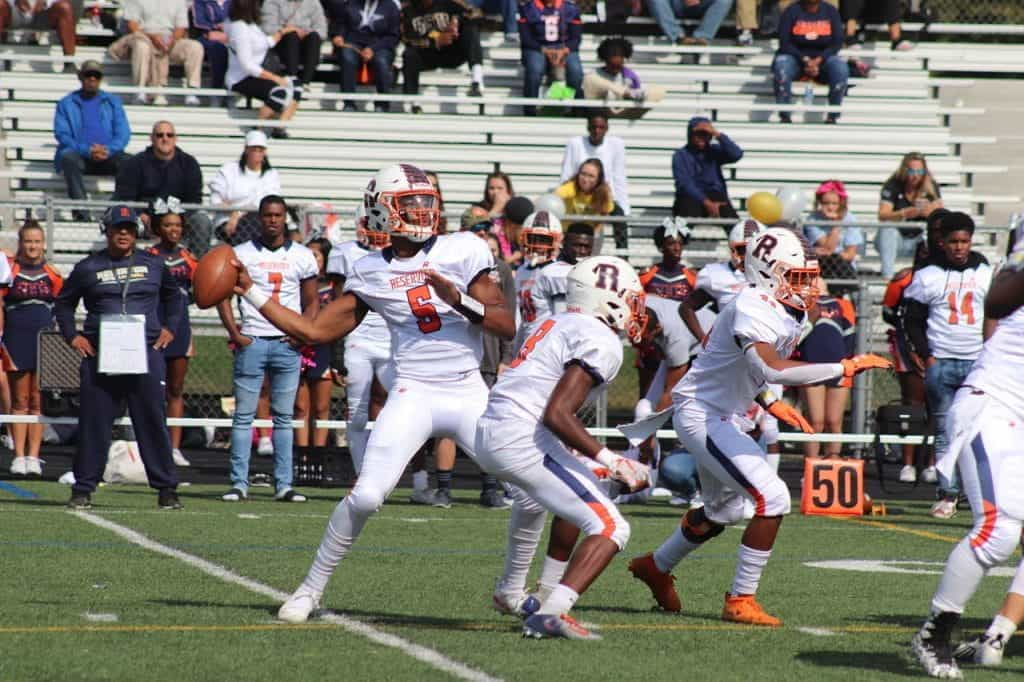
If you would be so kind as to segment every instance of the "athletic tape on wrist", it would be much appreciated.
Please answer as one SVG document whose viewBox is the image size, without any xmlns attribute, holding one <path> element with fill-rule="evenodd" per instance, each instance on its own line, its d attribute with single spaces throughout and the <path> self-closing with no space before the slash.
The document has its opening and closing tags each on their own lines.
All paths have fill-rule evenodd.
<svg viewBox="0 0 1024 682">
<path fill-rule="evenodd" d="M 454 307 L 472 322 L 477 323 L 482 322 L 485 316 L 485 305 L 469 295 L 462 295 L 460 302 Z"/>
<path fill-rule="evenodd" d="M 247 292 L 243 296 L 244 299 L 258 310 L 271 298 L 254 286 L 251 286 Z"/>
</svg>

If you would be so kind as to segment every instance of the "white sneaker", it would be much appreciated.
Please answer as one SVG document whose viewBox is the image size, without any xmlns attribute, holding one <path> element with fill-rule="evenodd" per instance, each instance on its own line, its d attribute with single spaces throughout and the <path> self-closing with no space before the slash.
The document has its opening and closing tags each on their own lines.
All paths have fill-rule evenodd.
<svg viewBox="0 0 1024 682">
<path fill-rule="evenodd" d="M 42 460 L 37 457 L 26 457 L 25 467 L 26 467 L 25 473 L 29 475 L 42 476 Z"/>
<path fill-rule="evenodd" d="M 650 492 L 650 498 L 668 498 L 672 497 L 673 493 L 669 489 L 662 487 L 653 487 Z"/>
<path fill-rule="evenodd" d="M 14 475 L 27 475 L 27 458 L 23 456 L 19 456 L 14 458 L 10 466 L 10 473 Z"/>
<path fill-rule="evenodd" d="M 923 625 L 921 630 L 913 636 L 911 644 L 911 652 L 928 675 L 935 678 L 950 679 L 962 679 L 963 675 L 952 656 L 948 641 L 936 641 L 934 635 L 934 625 L 930 620 Z"/>
<path fill-rule="evenodd" d="M 264 436 L 259 438 L 257 449 L 257 454 L 263 456 L 272 456 L 274 453 L 272 438 Z"/>
<path fill-rule="evenodd" d="M 702 496 L 700 490 L 691 497 L 689 504 L 689 508 L 692 509 L 700 508 L 704 506 Z"/>
<path fill-rule="evenodd" d="M 185 467 L 190 467 L 190 462 L 186 459 L 178 448 L 174 448 L 172 451 L 172 458 L 176 466 Z"/>
<path fill-rule="evenodd" d="M 746 29 L 741 32 L 737 38 L 737 44 L 740 46 L 752 46 L 754 42 L 754 38 L 752 32 L 748 29 Z"/>
<path fill-rule="evenodd" d="M 957 512 L 956 501 L 943 498 L 936 502 L 932 507 L 929 513 L 933 518 L 942 519 L 951 519 Z"/>
<path fill-rule="evenodd" d="M 536 612 L 541 607 L 541 602 L 534 596 L 524 592 L 517 595 L 504 592 L 496 589 L 492 596 L 492 605 L 498 612 L 504 615 L 513 615 L 525 618 Z"/>
<path fill-rule="evenodd" d="M 157 95 L 153 98 L 152 102 L 154 106 L 159 106 L 164 107 L 168 106 L 169 103 L 166 96 L 162 95 Z"/>
<path fill-rule="evenodd" d="M 911 463 L 902 467 L 899 474 L 899 481 L 905 483 L 915 483 L 917 476 L 916 468 Z"/>
<path fill-rule="evenodd" d="M 148 95 L 143 93 L 139 93 L 134 96 L 133 102 L 138 105 L 148 105 L 150 101 Z"/>
<path fill-rule="evenodd" d="M 201 101 L 199 97 L 191 94 L 186 96 L 184 100 L 184 104 L 189 107 L 196 107 L 201 106 Z"/>
<path fill-rule="evenodd" d="M 929 466 L 924 469 L 921 473 L 921 481 L 928 483 L 937 483 L 937 469 L 933 466 Z"/>
<path fill-rule="evenodd" d="M 300 586 L 286 601 L 278 610 L 278 619 L 290 623 L 302 623 L 307 621 L 312 613 L 320 608 L 319 596 L 304 586 Z"/>
<path fill-rule="evenodd" d="M 684 497 L 673 495 L 668 502 L 670 506 L 677 507 L 687 505 L 689 504 L 689 500 Z"/>
</svg>

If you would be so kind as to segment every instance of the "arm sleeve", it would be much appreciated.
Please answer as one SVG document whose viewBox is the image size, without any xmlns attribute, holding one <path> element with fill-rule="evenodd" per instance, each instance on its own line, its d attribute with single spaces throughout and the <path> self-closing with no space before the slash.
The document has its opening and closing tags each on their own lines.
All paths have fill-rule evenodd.
<svg viewBox="0 0 1024 682">
<path fill-rule="evenodd" d="M 743 149 L 728 137 L 725 133 L 721 133 L 717 139 L 718 143 L 717 156 L 721 163 L 734 163 L 740 160 L 743 156 Z"/>
<path fill-rule="evenodd" d="M 837 363 L 808 363 L 779 370 L 773 369 L 766 364 L 757 352 L 753 344 L 744 350 L 748 365 L 755 379 L 762 383 L 790 385 L 796 386 L 814 384 L 832 380 L 842 376 L 844 372 L 843 364 Z"/>
<path fill-rule="evenodd" d="M 185 3 L 181 3 L 178 7 L 175 12 L 173 24 L 175 29 L 183 28 L 187 29 L 189 27 L 188 12 L 188 8 Z"/>
<path fill-rule="evenodd" d="M 674 153 L 672 161 L 672 171 L 677 195 L 680 193 L 702 202 L 707 198 L 697 185 L 689 168 L 687 162 L 687 155 L 685 151 L 681 149 Z"/>
<path fill-rule="evenodd" d="M 218 206 L 226 202 L 228 189 L 228 181 L 224 171 L 224 167 L 220 167 L 208 184 L 210 191 L 210 197 L 211 203 Z"/>
<path fill-rule="evenodd" d="M 263 4 L 261 15 L 261 28 L 267 35 L 271 35 L 275 33 L 283 27 L 283 18 L 281 15 L 281 3 L 274 0 L 271 0 Z"/>
<path fill-rule="evenodd" d="M 823 50 L 823 54 L 825 58 L 838 55 L 843 45 L 844 37 L 845 33 L 842 21 L 838 10 L 833 8 L 830 14 L 831 34 L 831 38 L 828 44 Z"/>
<path fill-rule="evenodd" d="M 111 142 L 109 150 L 111 156 L 122 153 L 130 142 L 131 132 L 130 124 L 120 99 L 113 97 L 109 99 L 113 107 L 112 128 Z"/>
<path fill-rule="evenodd" d="M 792 55 L 798 59 L 802 59 L 802 53 L 794 44 L 792 40 L 792 31 L 795 19 L 795 12 L 784 11 L 780 17 L 777 29 L 779 38 L 779 53 Z"/>
<path fill-rule="evenodd" d="M 401 38 L 401 27 L 402 23 L 401 14 L 401 9 L 396 0 L 394 3 L 394 15 L 393 20 L 385 22 L 385 29 L 379 34 L 371 47 L 375 52 L 381 49 L 395 50 Z"/>
<path fill-rule="evenodd" d="M 304 281 L 308 279 L 319 277 L 319 269 L 315 258 L 311 252 L 307 252 L 306 255 L 303 259 L 299 269 L 299 280 Z"/>
<path fill-rule="evenodd" d="M 62 335 L 69 343 L 78 333 L 75 324 L 75 312 L 83 293 L 81 284 L 82 276 L 80 265 L 76 265 L 69 276 L 64 282 L 54 306 L 54 314 Z"/>
<path fill-rule="evenodd" d="M 561 174 L 559 182 L 563 183 L 574 177 L 579 164 L 575 151 L 575 146 L 576 138 L 572 138 L 566 145 L 563 155 L 561 170 Z"/>
<path fill-rule="evenodd" d="M 521 45 L 523 50 L 540 50 L 541 46 L 534 29 L 534 24 L 527 15 L 530 13 L 528 2 L 520 3 L 519 14 L 519 30 Z"/>
<path fill-rule="evenodd" d="M 626 167 L 626 156 L 624 142 L 616 145 L 614 159 L 612 164 L 611 177 L 612 190 L 616 201 L 622 210 L 624 214 L 631 214 L 631 209 L 628 194 L 628 189 Z"/>
<path fill-rule="evenodd" d="M 574 5 L 569 5 L 567 20 L 567 32 L 566 45 L 571 52 L 578 53 L 582 37 L 583 29 L 581 18 L 578 8 Z"/>
<path fill-rule="evenodd" d="M 188 169 L 185 196 L 181 198 L 184 203 L 201 204 L 203 199 L 202 192 L 203 182 L 202 171 L 197 160 L 190 156 L 187 165 Z"/>
<path fill-rule="evenodd" d="M 85 158 L 88 158 L 89 150 L 89 146 L 84 140 L 80 141 L 74 137 L 71 128 L 70 121 L 68 120 L 67 109 L 72 106 L 70 100 L 61 100 L 55 108 L 53 123 L 54 135 L 60 146 L 74 149 L 77 153 Z"/>
<path fill-rule="evenodd" d="M 616 376 L 622 364 L 622 346 L 617 336 L 606 334 L 584 334 L 578 336 L 570 343 L 564 365 L 566 367 L 575 364 L 581 366 L 592 378 L 597 385 L 610 383 Z"/>
<path fill-rule="evenodd" d="M 455 233 L 465 235 L 464 239 L 466 246 L 467 256 L 464 260 L 464 286 L 467 291 L 474 281 L 482 274 L 490 273 L 495 267 L 494 259 L 486 242 L 469 233 Z"/>
<path fill-rule="evenodd" d="M 119 170 L 115 183 L 114 199 L 134 201 L 138 198 L 138 185 L 141 175 L 138 162 L 137 157 L 132 157 L 122 164 Z"/>
<path fill-rule="evenodd" d="M 313 12 L 313 30 L 318 33 L 321 39 L 325 39 L 328 34 L 327 20 L 322 6 L 319 0 L 310 4 L 314 7 Z"/>
<path fill-rule="evenodd" d="M 903 322 L 904 331 L 913 350 L 920 358 L 925 359 L 931 356 L 930 346 L 927 337 L 927 323 L 929 307 L 925 304 L 915 300 L 906 299 L 905 304 Z"/>
<path fill-rule="evenodd" d="M 186 300 L 168 268 L 160 264 L 162 272 L 160 291 L 160 298 L 165 310 L 164 327 L 172 331 L 178 328 L 185 312 Z"/>
<path fill-rule="evenodd" d="M 250 38 L 242 22 L 236 22 L 236 29 L 229 32 L 229 45 L 230 49 L 234 54 L 242 68 L 248 76 L 259 78 L 263 70 L 262 63 L 257 60 L 253 53 Z"/>
</svg>

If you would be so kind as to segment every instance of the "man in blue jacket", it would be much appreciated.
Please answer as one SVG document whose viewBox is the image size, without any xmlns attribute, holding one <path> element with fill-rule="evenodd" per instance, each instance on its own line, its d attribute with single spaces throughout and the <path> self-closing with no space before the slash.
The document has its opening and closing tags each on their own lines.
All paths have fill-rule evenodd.
<svg viewBox="0 0 1024 682">
<path fill-rule="evenodd" d="M 525 70 L 524 81 L 524 97 L 537 97 L 544 74 L 549 66 L 557 71 L 564 70 L 566 85 L 575 90 L 578 98 L 583 96 L 581 90 L 583 75 L 579 54 L 579 49 L 582 33 L 582 24 L 579 8 L 570 0 L 528 0 L 519 5 L 519 28 L 521 44 L 521 60 Z M 532 116 L 536 114 L 535 107 L 528 106 L 524 108 L 524 115 Z"/>
<path fill-rule="evenodd" d="M 738 219 L 738 215 L 731 204 L 721 166 L 739 161 L 743 155 L 743 150 L 726 135 L 716 129 L 708 118 L 697 116 L 690 119 L 687 128 L 687 144 L 674 152 L 672 163 L 672 168 L 675 187 L 675 199 L 672 212 L 675 216 Z M 729 226 L 723 226 L 728 232 Z"/>
<path fill-rule="evenodd" d="M 54 117 L 53 130 L 58 143 L 54 161 L 57 172 L 62 172 L 65 177 L 68 194 L 71 199 L 86 199 L 84 174 L 117 176 L 120 165 L 128 156 L 124 151 L 130 139 L 131 131 L 123 106 L 118 98 L 101 91 L 102 67 L 97 61 L 89 60 L 82 64 L 78 74 L 82 88 L 63 97 L 57 104 Z M 84 211 L 76 211 L 76 219 L 88 220 Z"/>
<path fill-rule="evenodd" d="M 779 47 L 772 64 L 775 102 L 788 105 L 792 99 L 792 82 L 803 76 L 814 82 L 827 83 L 829 87 L 828 104 L 840 106 L 846 92 L 849 75 L 849 70 L 846 60 L 837 55 L 843 44 L 843 26 L 839 12 L 836 8 L 819 0 L 801 0 L 786 9 L 781 15 L 778 29 Z M 829 113 L 825 122 L 834 125 L 839 119 L 839 113 Z M 791 114 L 783 110 L 780 114 L 780 123 L 791 123 Z"/>
</svg>

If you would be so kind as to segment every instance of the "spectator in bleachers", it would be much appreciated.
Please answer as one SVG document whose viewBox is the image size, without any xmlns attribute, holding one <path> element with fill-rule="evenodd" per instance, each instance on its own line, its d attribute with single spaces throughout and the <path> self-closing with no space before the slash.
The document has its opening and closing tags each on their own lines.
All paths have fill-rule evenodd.
<svg viewBox="0 0 1024 682">
<path fill-rule="evenodd" d="M 328 34 L 327 20 L 320 0 L 263 0 L 261 25 L 264 32 L 268 35 L 282 34 L 272 47 L 283 64 L 285 75 L 297 78 L 303 85 L 312 82 L 320 57 L 321 43 Z M 284 31 L 291 27 L 293 31 Z"/>
<path fill-rule="evenodd" d="M 204 51 L 200 43 L 187 37 L 189 25 L 186 0 L 125 0 L 122 4 L 125 33 L 107 48 L 110 56 L 120 60 L 131 58 L 132 84 L 141 87 L 163 87 L 167 85 L 170 63 L 184 65 L 187 87 L 198 89 L 201 85 L 201 73 Z M 149 95 L 137 93 L 134 102 L 141 104 L 153 103 L 165 107 L 168 101 L 164 95 L 157 95 L 151 99 Z M 201 100 L 195 95 L 190 94 L 185 97 L 186 106 L 199 106 Z"/>
<path fill-rule="evenodd" d="M 103 74 L 101 65 L 93 60 L 87 60 L 80 67 L 78 77 L 82 88 L 65 96 L 57 103 L 54 116 L 53 129 L 58 144 L 54 161 L 57 172 L 64 173 L 69 199 L 86 199 L 84 174 L 116 176 L 122 163 L 129 157 L 124 151 L 130 140 L 131 129 L 120 99 L 101 90 Z M 89 220 L 86 212 L 77 210 L 76 219 Z"/>
<path fill-rule="evenodd" d="M 754 33 L 759 27 L 758 14 L 759 8 L 763 4 L 761 0 L 736 0 L 736 12 L 737 44 L 741 46 L 752 46 L 754 41 Z M 776 16 L 798 0 L 776 0 L 775 2 L 768 0 L 767 5 L 775 5 L 775 7 L 769 7 L 765 12 L 775 12 Z M 840 5 L 839 0 L 824 0 L 829 4 L 838 9 Z"/>
<path fill-rule="evenodd" d="M 582 22 L 579 9 L 572 0 L 529 0 L 519 4 L 519 29 L 521 45 L 521 61 L 525 69 L 523 91 L 524 97 L 535 98 L 539 95 L 541 83 L 546 72 L 551 70 L 557 73 L 563 72 L 566 85 L 576 91 L 576 97 L 582 97 L 582 85 L 583 75 L 579 52 L 582 33 Z M 536 116 L 536 106 L 524 106 L 523 115 Z"/>
<path fill-rule="evenodd" d="M 867 23 L 867 10 L 873 9 L 881 15 L 875 17 L 888 25 L 891 51 L 908 51 L 914 48 L 914 44 L 903 38 L 900 21 L 903 8 L 902 0 L 876 0 L 872 3 L 868 0 L 844 0 L 840 8 L 846 29 L 845 33 L 847 45 L 862 45 L 865 37 L 863 31 L 859 26 Z"/>
<path fill-rule="evenodd" d="M 687 128 L 687 144 L 675 151 L 672 160 L 672 169 L 675 187 L 675 198 L 673 208 L 673 215 L 686 217 L 739 219 L 731 202 L 721 167 L 739 161 L 743 155 L 743 150 L 725 134 L 717 130 L 708 118 L 700 116 L 690 118 Z"/>
<path fill-rule="evenodd" d="M 210 201 L 213 205 L 232 209 L 229 214 L 219 213 L 216 230 L 218 238 L 234 246 L 257 237 L 260 230 L 259 217 L 255 210 L 264 196 L 282 193 L 279 172 L 272 167 L 267 154 L 267 136 L 262 132 L 254 129 L 246 134 L 244 148 L 240 159 L 223 164 L 209 183 Z"/>
<path fill-rule="evenodd" d="M 646 0 L 648 12 L 658 25 L 663 33 L 673 44 L 706 46 L 715 38 L 722 23 L 732 7 L 734 0 Z M 686 35 L 677 19 L 698 19 L 702 20 L 692 36 Z"/>
<path fill-rule="evenodd" d="M 904 156 L 897 171 L 888 178 L 881 190 L 877 219 L 882 222 L 922 222 L 935 210 L 943 206 L 939 186 L 928 169 L 924 155 L 918 152 L 911 152 Z M 908 228 L 880 228 L 876 234 L 875 245 L 881 260 L 881 275 L 888 279 L 894 274 L 896 258 L 908 258 L 914 255 L 918 242 L 922 240 L 923 227 L 919 224 Z"/>
<path fill-rule="evenodd" d="M 828 104 L 835 106 L 841 105 L 846 92 L 849 75 L 849 68 L 845 59 L 841 58 L 838 54 L 843 45 L 843 29 L 839 11 L 834 7 L 819 0 L 801 0 L 785 10 L 780 18 L 779 30 L 779 47 L 773 60 L 772 66 L 775 101 L 780 104 L 789 104 L 792 100 L 792 82 L 799 79 L 829 84 Z M 781 123 L 791 123 L 791 113 L 784 110 L 779 115 Z M 835 124 L 840 117 L 839 113 L 828 113 L 826 123 Z"/>
<path fill-rule="evenodd" d="M 512 246 L 510 254 L 505 256 L 505 261 L 513 268 L 519 267 L 523 260 L 523 254 L 520 248 L 520 232 L 527 217 L 534 212 L 534 203 L 528 198 L 521 196 L 514 196 L 506 203 L 502 231 Z"/>
<path fill-rule="evenodd" d="M 848 194 L 843 183 L 838 180 L 829 180 L 820 184 L 815 193 L 815 209 L 808 218 L 804 226 L 804 235 L 817 254 L 822 275 L 828 279 L 852 279 L 856 277 L 856 261 L 865 242 L 862 230 L 856 226 L 856 217 L 848 210 Z M 816 221 L 842 222 L 843 225 L 832 226 L 820 225 Z"/>
<path fill-rule="evenodd" d="M 167 270 L 178 286 L 186 303 L 174 329 L 169 328 L 168 311 L 162 302 L 158 309 L 158 317 L 161 324 L 173 333 L 174 339 L 163 349 L 166 371 L 166 413 L 168 418 L 179 418 L 184 416 L 184 385 L 190 359 L 194 354 L 188 304 L 191 300 L 191 286 L 194 272 L 198 262 L 190 252 L 180 245 L 185 232 L 184 213 L 178 198 L 171 196 L 157 199 L 150 207 L 152 231 L 158 242 L 148 249 L 148 253 L 162 257 Z M 181 454 L 182 426 L 168 426 L 172 450 L 172 458 L 177 466 L 190 466 L 189 461 Z"/>
<path fill-rule="evenodd" d="M 302 90 L 293 78 L 282 75 L 283 71 L 270 62 L 279 62 L 276 57 L 269 59 L 271 47 L 296 30 L 293 26 L 286 26 L 269 36 L 263 32 L 259 25 L 260 15 L 259 0 L 233 0 L 229 13 L 230 21 L 226 30 L 229 40 L 229 58 L 226 85 L 228 89 L 245 96 L 260 99 L 263 103 L 257 114 L 257 119 L 264 120 L 276 117 L 282 122 L 290 120 L 297 110 Z M 276 138 L 287 138 L 288 134 L 283 127 L 275 127 L 269 134 Z"/>
<path fill-rule="evenodd" d="M 583 81 L 583 91 L 586 99 L 604 99 L 606 103 L 624 100 L 659 102 L 664 96 L 664 88 L 656 85 L 645 86 L 636 72 L 625 66 L 625 62 L 632 57 L 633 44 L 624 38 L 607 38 L 598 45 L 597 56 L 604 63 L 593 72 L 585 75 Z M 646 110 L 617 108 L 609 108 L 609 114 L 638 117 Z"/>
<path fill-rule="evenodd" d="M 963 383 L 982 348 L 986 326 L 990 332 L 994 325 L 984 319 L 983 303 L 992 277 L 992 270 L 983 255 L 971 250 L 975 225 L 968 214 L 955 212 L 943 216 L 940 225 L 940 253 L 930 257 L 927 265 L 915 271 L 911 282 L 904 293 L 906 308 L 905 327 L 913 352 L 910 358 L 919 371 L 924 371 L 928 410 L 934 422 L 936 460 L 940 459 L 949 445 L 945 427 L 946 416 L 956 391 Z M 955 477 L 947 480 L 940 471 L 938 478 L 940 498 L 929 512 L 936 518 L 949 518 L 955 514 L 959 487 Z"/>
<path fill-rule="evenodd" d="M 53 29 L 57 34 L 65 57 L 75 56 L 76 50 L 76 27 L 77 19 L 72 3 L 67 0 L 0 0 L 0 36 L 10 29 L 27 29 L 46 30 Z"/>
<path fill-rule="evenodd" d="M 212 88 L 225 89 L 225 78 L 228 65 L 228 38 L 225 29 L 227 22 L 231 0 L 193 0 L 191 8 L 193 26 L 197 32 L 198 40 L 204 49 L 205 60 L 209 65 L 212 78 Z"/>
<path fill-rule="evenodd" d="M 557 187 L 553 193 L 562 198 L 565 205 L 565 213 L 571 215 L 580 215 L 584 214 L 608 216 L 623 216 L 622 208 L 613 200 L 611 186 L 607 181 L 604 165 L 599 158 L 590 158 L 580 164 L 575 175 Z M 623 223 L 614 223 L 614 236 L 617 248 L 626 248 L 627 226 Z M 600 254 L 602 239 L 603 223 L 592 223 L 595 237 L 595 250 Z"/>
<path fill-rule="evenodd" d="M 603 113 L 594 113 L 587 117 L 587 134 L 570 138 L 565 148 L 563 155 L 560 182 L 566 182 L 575 176 L 584 162 L 589 159 L 596 158 L 602 162 L 611 188 L 612 198 L 624 214 L 628 215 L 631 211 L 628 192 L 625 158 L 626 153 L 624 141 L 620 137 L 608 134 L 609 124 L 607 115 Z"/>
<path fill-rule="evenodd" d="M 174 126 L 171 122 L 163 120 L 155 122 L 151 134 L 151 145 L 141 152 L 125 160 L 122 164 L 115 183 L 114 200 L 149 203 L 156 199 L 171 196 L 178 197 L 184 204 L 201 204 L 203 199 L 202 189 L 203 183 L 201 168 L 195 158 L 177 147 L 177 136 Z M 209 217 L 201 211 L 193 210 L 186 214 L 186 222 L 189 226 L 184 245 L 199 258 L 209 249 L 212 232 L 212 224 Z M 148 213 L 143 213 L 139 216 L 147 229 L 151 229 L 151 219 Z"/>
<path fill-rule="evenodd" d="M 371 78 L 378 93 L 385 94 L 390 93 L 393 85 L 393 62 L 400 35 L 401 13 L 398 0 L 326 0 L 325 5 L 329 22 L 329 34 L 333 49 L 333 55 L 340 68 L 340 89 L 342 93 L 354 92 L 356 84 Z M 357 111 L 357 106 L 353 100 L 345 100 L 343 111 Z M 378 111 L 388 111 L 391 107 L 389 102 L 376 102 L 374 108 Z M 361 69 L 367 69 L 363 77 L 359 78 Z"/>
<path fill-rule="evenodd" d="M 799 344 L 798 349 L 801 362 L 839 362 L 854 355 L 855 316 L 849 303 L 838 298 L 830 296 L 824 280 L 819 279 L 817 285 L 821 295 L 816 302 L 808 311 L 808 319 L 812 321 L 812 328 Z M 843 419 L 850 393 L 850 386 L 841 378 L 826 383 L 802 386 L 799 390 L 805 409 L 806 417 L 816 432 L 843 433 Z M 805 457 L 817 457 L 822 445 L 817 442 L 807 442 L 804 446 Z M 840 442 L 830 442 L 825 445 L 825 456 L 839 456 L 842 446 Z"/>
<path fill-rule="evenodd" d="M 402 4 L 402 41 L 405 47 L 403 54 L 403 94 L 418 94 L 421 71 L 442 68 L 455 68 L 465 63 L 470 65 L 471 83 L 467 94 L 472 97 L 482 96 L 483 80 L 483 54 L 480 41 L 479 24 L 482 14 L 480 10 L 461 0 L 408 0 Z M 418 113 L 423 109 L 414 104 L 411 111 Z"/>
<path fill-rule="evenodd" d="M 496 170 L 486 176 L 483 196 L 480 205 L 489 213 L 493 226 L 492 230 L 496 235 L 500 243 L 503 257 L 508 258 L 517 247 L 517 242 L 513 239 L 513 235 L 509 235 L 505 229 L 505 207 L 515 194 L 511 179 L 507 174 Z"/>
</svg>

